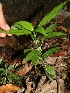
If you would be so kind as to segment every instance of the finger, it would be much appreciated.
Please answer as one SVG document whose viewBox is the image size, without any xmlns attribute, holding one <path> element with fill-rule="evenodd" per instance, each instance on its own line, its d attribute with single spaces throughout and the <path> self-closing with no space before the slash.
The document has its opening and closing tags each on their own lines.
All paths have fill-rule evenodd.
<svg viewBox="0 0 70 93">
<path fill-rule="evenodd" d="M 5 37 L 6 35 L 6 33 L 0 33 L 0 37 Z"/>
<path fill-rule="evenodd" d="M 8 36 L 12 36 L 12 34 L 7 34 Z"/>
<path fill-rule="evenodd" d="M 0 28 L 4 30 L 10 30 L 10 28 L 8 24 L 6 23 L 3 13 L 2 6 L 0 2 Z"/>
</svg>

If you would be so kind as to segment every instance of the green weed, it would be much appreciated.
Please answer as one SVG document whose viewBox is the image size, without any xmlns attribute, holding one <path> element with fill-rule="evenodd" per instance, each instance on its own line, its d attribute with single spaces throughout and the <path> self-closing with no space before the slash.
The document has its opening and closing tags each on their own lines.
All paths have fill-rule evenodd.
<svg viewBox="0 0 70 93">
<path fill-rule="evenodd" d="M 19 76 L 17 76 L 14 74 L 12 74 L 14 73 L 10 71 L 14 69 L 14 66 L 12 65 L 9 66 L 8 63 L 3 63 L 2 59 L 0 59 L 0 84 L 4 84 L 13 83 L 15 80 L 15 82 L 18 81 L 16 82 L 20 81 L 20 80 Z"/>
<path fill-rule="evenodd" d="M 10 31 L 7 32 L 0 30 L 0 32 L 4 32 L 8 34 L 13 34 L 18 36 L 21 35 L 25 35 L 29 36 L 27 35 L 31 36 L 32 40 L 32 41 L 35 45 L 36 46 L 29 49 L 25 49 L 24 52 L 26 55 L 26 61 L 30 61 L 30 59 L 35 67 L 36 69 L 36 67 L 39 63 L 40 59 L 42 61 L 42 65 L 45 70 L 45 73 L 52 79 L 54 79 L 56 77 L 53 67 L 47 64 L 44 64 L 44 59 L 50 56 L 54 53 L 58 51 L 59 49 L 59 47 L 56 47 L 49 49 L 43 53 L 42 47 L 43 45 L 44 40 L 47 38 L 49 38 L 49 39 L 56 36 L 61 36 L 65 35 L 64 33 L 60 32 L 54 32 L 54 28 L 55 29 L 57 24 L 55 23 L 51 24 L 49 27 L 45 28 L 44 27 L 45 23 L 46 24 L 54 18 L 59 12 L 67 2 L 65 2 L 57 6 L 43 18 L 41 22 L 39 23 L 37 28 L 33 28 L 35 27 L 30 23 L 26 21 L 21 21 L 17 22 L 11 26 L 11 27 Z M 4 83 L 8 80 L 6 79 L 10 80 L 7 78 L 11 78 L 11 73 L 8 73 L 9 68 L 12 68 L 10 67 L 12 66 L 8 67 L 8 65 L 6 64 L 4 69 L 3 67 L 1 72 L 7 76 L 3 78 Z M 39 38 L 38 36 L 39 34 L 42 35 L 42 38 Z M 12 78 L 15 78 L 14 74 L 13 76 L 12 74 Z M 1 71 L 1 67 L 0 69 Z"/>
</svg>

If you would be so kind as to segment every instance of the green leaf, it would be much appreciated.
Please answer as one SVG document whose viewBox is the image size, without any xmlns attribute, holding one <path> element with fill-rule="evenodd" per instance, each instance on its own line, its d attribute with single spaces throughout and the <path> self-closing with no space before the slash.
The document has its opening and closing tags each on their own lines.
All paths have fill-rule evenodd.
<svg viewBox="0 0 70 93">
<path fill-rule="evenodd" d="M 3 79 L 3 84 L 7 84 L 7 81 L 5 76 Z"/>
<path fill-rule="evenodd" d="M 18 35 L 25 35 L 23 34 L 27 35 L 32 33 L 28 30 L 26 29 L 21 30 L 15 29 L 9 29 L 11 30 L 7 31 L 7 34 L 11 34 Z"/>
<path fill-rule="evenodd" d="M 14 26 L 20 29 L 24 28 L 28 30 L 33 31 L 34 29 L 34 28 L 31 23 L 30 23 L 26 21 L 18 21 L 20 22 L 16 22 L 13 26 Z"/>
<path fill-rule="evenodd" d="M 37 55 L 38 55 L 38 51 L 36 50 L 32 50 L 31 52 L 27 54 L 26 59 L 27 61 L 32 60 L 33 57 Z"/>
<path fill-rule="evenodd" d="M 63 35 L 61 36 L 66 35 L 64 33 L 60 32 L 50 32 L 52 33 L 48 33 L 46 37 L 47 38 L 49 38 L 57 36 L 59 36 Z"/>
<path fill-rule="evenodd" d="M 0 68 L 0 71 L 4 71 L 5 69 L 4 68 Z"/>
<path fill-rule="evenodd" d="M 63 36 L 67 35 L 61 32 L 50 32 L 52 33 L 47 33 L 47 36 L 43 36 L 42 39 L 43 42 L 46 38 L 51 38 L 57 36 Z"/>
<path fill-rule="evenodd" d="M 32 60 L 34 66 L 35 65 L 36 66 L 38 64 L 39 60 L 39 56 L 40 52 L 36 50 L 32 50 L 31 52 L 27 54 L 26 59 L 27 61 Z"/>
<path fill-rule="evenodd" d="M 2 58 L 0 58 L 0 65 L 2 62 Z"/>
<path fill-rule="evenodd" d="M 48 76 L 52 79 L 54 79 L 56 77 L 55 72 L 52 66 L 48 65 L 45 65 L 45 73 L 49 75 Z"/>
<path fill-rule="evenodd" d="M 5 65 L 5 69 L 7 69 L 9 65 L 8 64 L 7 62 Z"/>
<path fill-rule="evenodd" d="M 43 54 L 42 57 L 44 59 L 50 56 L 54 53 L 58 51 L 59 49 L 59 47 L 55 47 L 55 48 L 50 49 Z"/>
<path fill-rule="evenodd" d="M 0 28 L 0 33 L 6 33 L 8 31 L 5 31 L 1 29 Z"/>
<path fill-rule="evenodd" d="M 7 77 L 10 79 L 14 80 L 18 80 L 19 78 L 19 76 L 17 76 L 13 73 L 9 72 Z"/>
<path fill-rule="evenodd" d="M 50 33 L 55 29 L 56 25 L 56 23 L 55 23 L 53 24 L 52 24 L 48 27 L 46 29 L 46 33 Z"/>
<path fill-rule="evenodd" d="M 18 83 L 20 79 L 19 76 L 17 76 L 14 74 L 10 72 L 7 74 L 7 78 L 8 82 L 6 83 L 10 82 L 8 83 L 16 82 L 17 81 Z"/>
<path fill-rule="evenodd" d="M 24 53 L 30 52 L 32 49 L 27 49 L 23 51 L 25 52 Z"/>
<path fill-rule="evenodd" d="M 38 27 L 42 27 L 44 25 L 56 16 L 58 13 L 63 7 L 67 2 L 65 2 L 57 6 L 50 12 L 45 16 L 39 24 Z"/>
<path fill-rule="evenodd" d="M 40 27 L 36 29 L 33 31 L 38 32 L 46 36 L 46 32 L 43 27 Z"/>
<path fill-rule="evenodd" d="M 46 65 L 46 69 L 47 73 L 51 74 L 52 75 L 56 74 L 55 73 L 53 67 L 49 65 Z"/>
<path fill-rule="evenodd" d="M 15 24 L 11 26 L 12 29 L 16 29 L 20 30 L 25 29 L 20 25 L 15 23 Z"/>
<path fill-rule="evenodd" d="M 38 57 L 37 55 L 33 57 L 32 60 L 34 66 L 36 66 L 38 64 L 39 60 L 39 55 Z"/>
<path fill-rule="evenodd" d="M 14 65 L 10 65 L 8 68 L 8 70 L 12 70 L 14 67 Z"/>
</svg>

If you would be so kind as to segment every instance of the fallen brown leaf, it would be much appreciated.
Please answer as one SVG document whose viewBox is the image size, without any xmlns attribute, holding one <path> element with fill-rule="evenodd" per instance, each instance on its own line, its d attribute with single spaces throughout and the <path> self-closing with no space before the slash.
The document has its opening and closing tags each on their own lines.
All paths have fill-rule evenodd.
<svg viewBox="0 0 70 93">
<path fill-rule="evenodd" d="M 65 56 L 65 54 L 63 50 L 61 50 L 57 52 L 56 53 L 51 55 L 51 57 L 56 57 L 61 56 Z"/>
<path fill-rule="evenodd" d="M 0 86 L 0 93 L 13 92 L 15 92 L 20 89 L 20 88 L 11 84 L 8 84 Z"/>
<path fill-rule="evenodd" d="M 62 26 L 60 26 L 61 28 L 64 32 L 68 32 L 68 29 Z"/>
<path fill-rule="evenodd" d="M 32 67 L 33 66 L 29 66 L 26 64 L 23 68 L 16 73 L 16 75 L 21 76 L 25 75 Z"/>
</svg>

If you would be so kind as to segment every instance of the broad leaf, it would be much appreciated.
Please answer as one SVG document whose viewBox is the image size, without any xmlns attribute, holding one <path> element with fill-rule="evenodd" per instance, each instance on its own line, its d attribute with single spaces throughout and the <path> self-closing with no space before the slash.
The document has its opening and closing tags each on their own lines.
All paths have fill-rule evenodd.
<svg viewBox="0 0 70 93">
<path fill-rule="evenodd" d="M 59 49 L 59 47 L 55 47 L 55 48 L 50 49 L 43 54 L 42 57 L 44 59 L 50 56 L 54 53 L 58 51 Z"/>
<path fill-rule="evenodd" d="M 35 67 L 38 63 L 39 61 L 39 56 L 37 56 L 39 55 L 35 56 L 32 58 L 32 62 Z"/>
<path fill-rule="evenodd" d="M 50 32 L 52 33 L 48 33 L 47 36 L 43 36 L 42 39 L 43 42 L 46 38 L 51 38 L 57 36 L 63 36 L 67 35 L 61 32 Z"/>
<path fill-rule="evenodd" d="M 27 54 L 26 59 L 27 61 L 32 60 L 32 59 L 34 56 L 38 55 L 38 51 L 36 50 L 32 50 L 31 52 Z M 36 54 L 36 55 L 35 55 L 35 54 Z"/>
<path fill-rule="evenodd" d="M 34 29 L 34 28 L 31 23 L 30 23 L 26 21 L 18 21 L 20 22 L 16 22 L 13 26 L 14 26 L 21 29 L 24 28 L 28 30 L 33 31 Z"/>
<path fill-rule="evenodd" d="M 54 79 L 56 77 L 55 72 L 52 66 L 46 64 L 45 67 L 45 73 L 49 75 L 48 76 L 52 79 Z"/>
<path fill-rule="evenodd" d="M 35 65 L 36 66 L 38 64 L 39 60 L 39 54 L 40 52 L 36 50 L 32 50 L 31 52 L 27 54 L 26 59 L 27 61 L 32 60 L 34 66 Z"/>
<path fill-rule="evenodd" d="M 47 38 L 49 38 L 57 36 L 65 35 L 67 35 L 61 32 L 50 32 L 52 33 L 48 33 L 46 37 Z"/>
<path fill-rule="evenodd" d="M 10 27 L 13 29 L 15 28 L 16 30 L 16 28 L 20 30 L 24 29 L 23 28 L 22 26 L 18 24 L 15 24 Z"/>
<path fill-rule="evenodd" d="M 45 16 L 39 24 L 38 27 L 42 27 L 44 25 L 56 16 L 58 13 L 63 7 L 67 2 L 65 2 L 57 6 L 50 12 Z"/>
<path fill-rule="evenodd" d="M 32 33 L 28 30 L 26 29 L 21 30 L 15 29 L 9 29 L 11 30 L 7 31 L 7 34 L 11 34 L 18 35 L 25 35 L 23 34 L 27 35 Z"/>
<path fill-rule="evenodd" d="M 46 33 L 50 33 L 55 29 L 56 25 L 56 23 L 55 23 L 53 24 L 52 24 L 48 27 L 46 29 Z"/>
<path fill-rule="evenodd" d="M 36 29 L 33 31 L 38 32 L 46 36 L 46 32 L 43 27 L 40 27 Z"/>
</svg>

